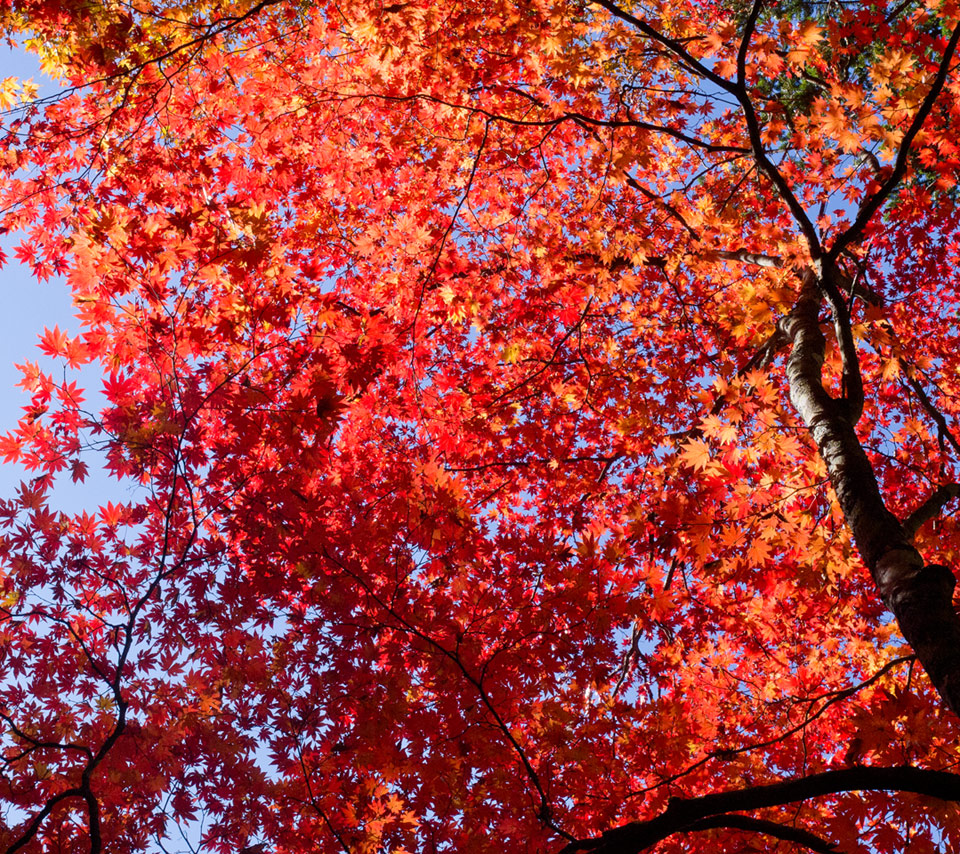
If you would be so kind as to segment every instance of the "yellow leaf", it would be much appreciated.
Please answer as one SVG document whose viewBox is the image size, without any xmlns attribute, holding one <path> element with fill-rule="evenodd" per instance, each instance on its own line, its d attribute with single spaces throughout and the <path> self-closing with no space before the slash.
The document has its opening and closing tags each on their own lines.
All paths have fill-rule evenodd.
<svg viewBox="0 0 960 854">
<path fill-rule="evenodd" d="M 711 455 L 709 446 L 704 442 L 700 440 L 690 440 L 681 446 L 680 461 L 698 471 L 704 470 L 709 464 L 711 460 Z"/>
<path fill-rule="evenodd" d="M 12 107 L 16 104 L 18 99 L 17 95 L 19 87 L 18 79 L 14 77 L 6 77 L 0 84 L 0 109 L 6 110 Z"/>
</svg>

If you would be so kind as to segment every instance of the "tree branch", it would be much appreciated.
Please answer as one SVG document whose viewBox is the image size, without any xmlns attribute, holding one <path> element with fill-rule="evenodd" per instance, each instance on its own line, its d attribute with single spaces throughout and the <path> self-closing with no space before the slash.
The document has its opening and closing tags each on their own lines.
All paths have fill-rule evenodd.
<svg viewBox="0 0 960 854">
<path fill-rule="evenodd" d="M 937 425 L 941 439 L 946 438 L 958 454 L 960 454 L 960 443 L 950 427 L 945 417 L 933 402 L 922 385 L 916 378 L 911 376 L 908 370 L 908 366 L 904 359 L 900 356 L 899 361 L 907 383 L 914 392 L 924 408 Z"/>
<path fill-rule="evenodd" d="M 328 551 L 326 547 L 322 547 L 321 552 L 325 558 L 352 578 L 375 604 L 396 621 L 394 628 L 421 640 L 443 658 L 451 662 L 476 691 L 483 705 L 494 721 L 497 728 L 514 751 L 531 785 L 536 791 L 539 802 L 537 816 L 539 821 L 565 839 L 574 840 L 573 836 L 555 821 L 549 798 L 538 773 L 526 751 L 511 728 L 498 711 L 483 683 L 483 675 L 477 676 L 464 663 L 457 649 L 449 649 L 432 636 L 418 627 L 377 594 L 360 574 L 351 570 L 346 564 Z"/>
<path fill-rule="evenodd" d="M 813 436 L 841 508 L 863 560 L 869 570 L 882 599 L 895 616 L 900 629 L 946 704 L 960 713 L 960 622 L 951 597 L 956 581 L 950 569 L 937 564 L 927 565 L 912 543 L 912 537 L 885 505 L 873 470 L 846 410 L 824 390 L 821 377 L 825 343 L 818 321 L 820 298 L 816 276 L 808 269 L 799 298 L 783 326 L 793 345 L 786 369 L 791 401 Z"/>
<path fill-rule="evenodd" d="M 960 38 L 960 22 L 954 28 L 938 68 L 934 81 L 903 138 L 892 172 L 884 183 L 862 206 L 854 222 L 836 240 L 826 256 L 827 263 L 834 263 L 842 251 L 860 238 L 865 228 L 875 214 L 884 203 L 905 175 L 911 146 L 931 111 L 945 84 L 951 62 Z"/>
<path fill-rule="evenodd" d="M 716 828 L 729 828 L 749 831 L 770 836 L 784 841 L 797 843 L 818 854 L 839 854 L 835 845 L 804 829 L 793 827 L 769 820 L 737 815 L 725 815 L 702 819 L 683 832 L 692 832 Z"/>
<path fill-rule="evenodd" d="M 710 257 L 714 257 L 720 260 L 726 260 L 742 262 L 765 268 L 782 269 L 784 265 L 783 260 L 779 257 L 756 253 L 751 252 L 745 249 L 740 249 L 729 251 L 718 251 L 709 253 Z"/>
<path fill-rule="evenodd" d="M 548 118 L 520 118 L 492 111 L 475 104 L 457 102 L 424 93 L 417 93 L 406 95 L 387 95 L 370 91 L 370 93 L 344 95 L 340 100 L 344 102 L 353 101 L 378 100 L 388 103 L 403 104 L 416 101 L 422 101 L 465 111 L 492 121 L 516 127 L 552 128 L 570 121 L 583 128 L 632 128 L 669 136 L 692 147 L 711 153 L 748 154 L 749 150 L 742 146 L 714 144 L 685 133 L 680 129 L 636 119 L 608 119 L 598 118 L 574 111 L 569 111 L 552 115 Z"/>
<path fill-rule="evenodd" d="M 594 4 L 606 9 L 611 15 L 629 24 L 649 38 L 666 48 L 678 59 L 683 66 L 696 75 L 712 83 L 727 92 L 733 94 L 735 87 L 730 81 L 712 71 L 691 54 L 686 49 L 681 43 L 661 33 L 647 23 L 621 8 L 609 0 L 591 0 Z"/>
<path fill-rule="evenodd" d="M 916 509 L 903 521 L 903 527 L 908 536 L 913 538 L 920 527 L 926 522 L 939 516 L 944 507 L 952 500 L 960 496 L 960 484 L 951 483 L 940 486 Z"/>
<path fill-rule="evenodd" d="M 819 278 L 820 285 L 830 303 L 834 324 L 835 333 L 842 359 L 844 399 L 848 419 L 855 425 L 862 415 L 864 406 L 864 390 L 858 355 L 853 335 L 850 314 L 847 304 L 845 290 L 852 296 L 852 280 L 834 265 L 823 265 L 823 269 Z M 845 287 L 841 291 L 841 284 Z"/>
<path fill-rule="evenodd" d="M 6 850 L 6 854 L 12 854 L 29 844 L 36 835 L 43 822 L 58 804 L 71 798 L 85 798 L 85 792 L 78 788 L 72 788 L 61 792 L 51 797 L 40 811 L 31 821 L 20 837 L 11 843 Z"/>
<path fill-rule="evenodd" d="M 673 798 L 663 812 L 651 819 L 631 823 L 609 830 L 600 837 L 574 842 L 562 849 L 561 854 L 588 852 L 592 854 L 636 854 L 677 833 L 721 825 L 703 823 L 709 819 L 722 816 L 725 822 L 738 821 L 744 818 L 728 814 L 781 806 L 824 796 L 856 791 L 885 791 L 908 792 L 960 803 L 960 776 L 949 772 L 920 769 L 910 766 L 858 767 L 833 770 L 787 781 L 715 793 L 693 798 Z M 765 833 L 773 822 L 763 822 Z"/>
<path fill-rule="evenodd" d="M 659 205 L 681 224 L 681 225 L 694 240 L 700 240 L 700 234 L 695 230 L 675 207 L 663 198 L 647 189 L 631 176 L 627 174 L 626 179 L 626 184 L 640 194 L 649 201 Z"/>
<path fill-rule="evenodd" d="M 763 145 L 760 121 L 749 95 L 746 78 L 746 59 L 752 35 L 763 4 L 763 0 L 755 0 L 746 23 L 737 56 L 737 76 L 736 85 L 731 90 L 741 105 L 754 158 L 759 168 L 773 184 L 782 201 L 786 204 L 806 239 L 812 259 L 817 262 L 822 253 L 819 237 L 813 224 L 785 178 L 769 158 Z"/>
</svg>

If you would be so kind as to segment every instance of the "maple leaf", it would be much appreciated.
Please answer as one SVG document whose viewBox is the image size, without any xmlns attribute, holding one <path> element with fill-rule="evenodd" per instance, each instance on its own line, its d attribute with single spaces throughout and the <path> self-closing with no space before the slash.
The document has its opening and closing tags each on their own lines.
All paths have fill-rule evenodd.
<svg viewBox="0 0 960 854">
<path fill-rule="evenodd" d="M 57 371 L 24 364 L 19 419 L 0 440 L 0 455 L 31 472 L 0 506 L 0 707 L 4 736 L 4 845 L 11 850 L 141 852 L 203 818 L 205 847 L 250 854 L 454 850 L 625 852 L 662 845 L 696 853 L 786 846 L 886 852 L 960 849 L 959 785 L 949 748 L 960 734 L 960 625 L 952 598 L 960 535 L 952 508 L 960 493 L 959 284 L 957 10 L 947 6 L 652 3 L 355 3 L 340 7 L 272 2 L 97 4 L 16 0 L 3 19 L 71 89 L 29 106 L 30 88 L 11 79 L 0 85 L 9 131 L 0 148 L 0 230 L 17 233 L 16 260 L 73 295 L 78 333 L 46 328 L 38 346 Z"/>
<path fill-rule="evenodd" d="M 695 439 L 684 443 L 681 447 L 680 459 L 685 463 L 697 471 L 701 471 L 707 468 L 711 461 L 711 450 L 705 442 Z"/>
<path fill-rule="evenodd" d="M 52 330 L 45 328 L 40 341 L 40 348 L 47 354 L 53 356 L 60 356 L 65 353 L 69 342 L 69 337 L 66 333 L 59 329 L 59 326 L 55 326 Z"/>
</svg>

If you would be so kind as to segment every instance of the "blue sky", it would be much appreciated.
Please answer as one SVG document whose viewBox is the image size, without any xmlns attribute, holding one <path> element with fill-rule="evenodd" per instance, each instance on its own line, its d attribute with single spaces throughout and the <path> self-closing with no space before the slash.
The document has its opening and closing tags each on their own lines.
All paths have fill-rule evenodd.
<svg viewBox="0 0 960 854">
<path fill-rule="evenodd" d="M 14 365 L 33 360 L 49 367 L 53 364 L 44 358 L 36 346 L 44 327 L 59 325 L 61 329 L 77 333 L 79 326 L 74 316 L 70 293 L 62 277 L 38 283 L 13 255 L 13 249 L 23 235 L 11 234 L 0 237 L 0 244 L 9 258 L 0 271 L 0 289 L 3 299 L 3 309 L 0 318 L 0 432 L 5 432 L 14 427 L 30 395 L 16 386 L 22 377 Z M 121 501 L 127 496 L 123 487 L 107 478 L 103 471 L 97 471 L 96 460 L 92 455 L 87 460 L 92 474 L 83 484 L 74 484 L 68 476 L 57 480 L 53 503 L 55 507 L 66 511 L 91 510 L 108 500 Z M 7 77 L 32 78 L 41 88 L 41 94 L 48 94 L 56 90 L 56 84 L 40 75 L 37 59 L 21 50 L 0 44 L 0 80 Z M 0 464 L 0 499 L 11 497 L 21 480 L 31 477 L 18 465 Z M 86 370 L 81 381 L 89 387 L 87 397 L 89 401 L 100 383 L 96 371 Z"/>
<path fill-rule="evenodd" d="M 45 327 L 56 326 L 76 334 L 81 329 L 74 315 L 71 295 L 63 277 L 55 277 L 41 283 L 35 280 L 28 269 L 16 261 L 12 251 L 23 235 L 0 235 L 0 244 L 9 258 L 0 273 L 4 309 L 0 318 L 0 433 L 13 429 L 31 395 L 16 386 L 22 377 L 15 364 L 33 360 L 48 370 L 55 364 L 38 349 L 38 340 Z M 132 486 L 112 479 L 97 464 L 97 456 L 91 452 L 85 457 L 91 469 L 87 480 L 80 484 L 72 483 L 68 473 L 57 480 L 51 502 L 54 508 L 68 512 L 93 511 L 108 501 L 122 502 L 130 499 Z M 51 80 L 44 83 L 35 59 L 23 51 L 0 45 L 0 80 L 7 77 L 32 78 L 41 86 L 41 95 L 51 94 L 57 88 Z M 153 852 L 182 852 L 198 850 L 204 822 L 203 817 L 194 822 L 186 822 L 177 830 L 172 824 L 163 845 L 148 849 Z M 32 477 L 20 465 L 0 464 L 0 500 L 12 496 L 21 481 Z M 101 378 L 93 366 L 80 372 L 80 382 L 85 388 L 87 401 L 96 400 Z"/>
</svg>

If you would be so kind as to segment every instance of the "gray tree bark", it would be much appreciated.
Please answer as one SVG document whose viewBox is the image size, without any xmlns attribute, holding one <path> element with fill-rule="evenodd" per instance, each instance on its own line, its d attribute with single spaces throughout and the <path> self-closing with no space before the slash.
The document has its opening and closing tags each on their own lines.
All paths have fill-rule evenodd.
<svg viewBox="0 0 960 854">
<path fill-rule="evenodd" d="M 953 604 L 954 574 L 949 568 L 936 564 L 926 564 L 913 544 L 911 534 L 886 507 L 875 474 L 854 429 L 862 408 L 862 400 L 832 397 L 823 386 L 822 373 L 826 341 L 818 323 L 822 297 L 835 289 L 835 269 L 818 273 L 806 270 L 801 293 L 793 309 L 780 325 L 791 345 L 787 365 L 790 399 L 809 430 L 824 461 L 832 485 L 859 552 L 872 577 L 883 601 L 895 616 L 899 628 L 946 704 L 955 712 L 960 714 L 960 618 Z M 844 335 L 849 333 L 849 318 L 839 317 L 834 304 L 834 319 L 844 359 L 844 377 L 850 376 L 855 389 L 860 388 L 856 353 L 844 346 Z"/>
</svg>

